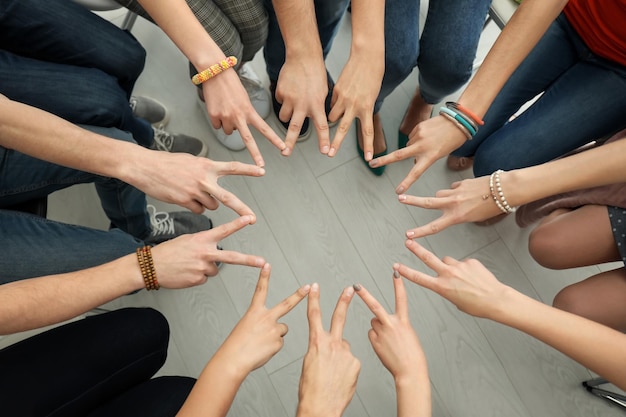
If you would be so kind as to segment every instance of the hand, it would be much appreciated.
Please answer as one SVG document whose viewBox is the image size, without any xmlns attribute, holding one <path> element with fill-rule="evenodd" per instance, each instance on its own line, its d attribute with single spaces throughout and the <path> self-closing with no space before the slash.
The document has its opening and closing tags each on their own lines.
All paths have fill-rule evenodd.
<svg viewBox="0 0 626 417">
<path fill-rule="evenodd" d="M 374 149 L 373 144 L 374 138 L 373 115 L 374 105 L 379 93 L 384 73 L 384 59 L 375 61 L 356 58 L 351 57 L 345 65 L 333 90 L 332 107 L 328 119 L 333 122 L 341 119 L 331 146 L 328 156 L 333 157 L 339 149 L 355 117 L 360 120 L 363 137 L 363 147 L 365 159 L 369 161 L 372 157 Z M 367 71 L 362 70 L 367 67 Z"/>
<path fill-rule="evenodd" d="M 270 264 L 265 264 L 261 270 L 256 288 L 250 306 L 242 318 L 233 329 L 214 357 L 236 368 L 236 373 L 244 377 L 254 370 L 262 366 L 281 349 L 284 343 L 283 338 L 288 331 L 287 325 L 277 321 L 294 308 L 309 292 L 310 287 L 306 285 L 300 288 L 293 294 L 269 310 L 265 305 L 267 296 L 271 269 Z"/>
<path fill-rule="evenodd" d="M 260 256 L 247 255 L 236 252 L 217 249 L 217 244 L 222 240 L 251 223 L 252 216 L 243 216 L 232 221 L 206 231 L 181 236 L 155 246 L 152 250 L 154 264 L 159 284 L 165 288 L 185 288 L 204 284 L 209 276 L 214 276 L 219 272 L 215 262 L 260 267 L 266 263 Z"/>
<path fill-rule="evenodd" d="M 202 83 L 203 95 L 212 126 L 216 129 L 222 128 L 227 135 L 231 134 L 235 129 L 239 130 L 241 137 L 257 166 L 263 167 L 265 163 L 256 143 L 247 125 L 252 125 L 277 148 L 282 151 L 287 147 L 267 123 L 258 115 L 250 102 L 248 95 L 235 70 L 226 70 L 214 78 Z"/>
<path fill-rule="evenodd" d="M 421 197 L 402 194 L 397 197 L 401 203 L 427 209 L 435 209 L 440 210 L 444 213 L 437 219 L 423 226 L 407 231 L 406 236 L 411 239 L 418 238 L 438 233 L 450 226 L 461 223 L 483 221 L 502 213 L 496 205 L 490 192 L 489 177 L 480 177 L 456 182 L 451 185 L 451 189 L 437 191 L 434 197 Z"/>
<path fill-rule="evenodd" d="M 248 215 L 252 216 L 252 224 L 256 221 L 255 213 L 235 195 L 221 187 L 218 183 L 219 178 L 230 175 L 262 176 L 266 173 L 263 168 L 235 161 L 227 162 L 214 161 L 206 158 L 196 157 L 188 154 L 146 150 L 146 161 L 140 160 L 133 167 L 128 183 L 143 191 L 148 195 L 164 202 L 177 204 L 190 210 L 195 213 L 200 214 L 207 208 L 211 210 L 217 209 L 219 202 L 232 209 L 241 216 Z"/>
<path fill-rule="evenodd" d="M 395 190 L 397 194 L 403 193 L 435 162 L 439 159 L 449 154 L 463 144 L 466 139 L 462 132 L 453 124 L 442 116 L 438 116 L 419 123 L 409 135 L 409 141 L 406 147 L 395 151 L 387 155 L 375 159 L 369 162 L 371 167 L 378 167 L 409 158 L 414 158 L 415 165 L 404 179 Z"/>
<path fill-rule="evenodd" d="M 383 307 L 366 289 L 359 285 L 354 285 L 357 292 L 375 316 L 371 322 L 372 327 L 368 333 L 369 339 L 375 352 L 383 364 L 393 376 L 396 381 L 414 381 L 418 379 L 415 375 L 421 372 L 427 372 L 426 359 L 418 337 L 410 323 L 406 293 L 403 281 L 398 273 L 394 270 L 394 282 L 396 310 L 395 314 L 388 314 Z"/>
<path fill-rule="evenodd" d="M 325 66 L 322 56 L 318 57 L 312 57 L 307 60 L 303 59 L 293 60 L 287 59 L 281 70 L 277 81 L 276 94 L 277 101 L 282 104 L 279 116 L 280 120 L 284 122 L 290 121 L 289 126 L 285 140 L 286 148 L 282 155 L 290 155 L 295 145 L 305 118 L 309 116 L 318 134 L 320 151 L 323 155 L 329 153 L 329 129 L 327 117 L 325 110 L 325 102 L 328 92 L 328 85 Z"/>
<path fill-rule="evenodd" d="M 308 301 L 309 341 L 308 350 L 304 358 L 299 390 L 299 402 L 297 416 L 302 417 L 340 417 L 355 393 L 357 379 L 360 369 L 360 362 L 352 355 L 348 342 L 344 340 L 342 336 L 349 304 L 354 294 L 353 287 L 346 288 L 340 297 L 332 317 L 330 332 L 323 331 L 319 301 L 320 296 L 318 283 L 312 285 Z"/>
<path fill-rule="evenodd" d="M 473 316 L 494 319 L 494 315 L 506 307 L 510 287 L 503 284 L 477 260 L 473 259 L 458 261 L 450 257 L 445 257 L 441 260 L 432 253 L 413 241 L 409 239 L 406 243 L 407 248 L 417 256 L 422 262 L 436 273 L 436 277 L 412 269 L 401 264 L 394 264 L 394 268 L 403 276 L 419 285 L 434 291 L 454 304 L 462 311 Z"/>
</svg>

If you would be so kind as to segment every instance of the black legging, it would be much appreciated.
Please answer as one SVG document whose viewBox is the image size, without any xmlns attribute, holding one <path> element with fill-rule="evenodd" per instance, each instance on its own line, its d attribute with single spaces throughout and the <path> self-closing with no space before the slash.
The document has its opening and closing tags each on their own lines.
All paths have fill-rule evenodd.
<svg viewBox="0 0 626 417">
<path fill-rule="evenodd" d="M 165 362 L 169 338 L 169 327 L 164 315 L 150 308 L 127 308 L 94 316 L 52 329 L 0 350 L 0 414 L 8 416 L 78 416 L 101 417 L 174 416 L 188 395 L 195 380 L 187 377 L 163 377 L 150 379 Z"/>
</svg>

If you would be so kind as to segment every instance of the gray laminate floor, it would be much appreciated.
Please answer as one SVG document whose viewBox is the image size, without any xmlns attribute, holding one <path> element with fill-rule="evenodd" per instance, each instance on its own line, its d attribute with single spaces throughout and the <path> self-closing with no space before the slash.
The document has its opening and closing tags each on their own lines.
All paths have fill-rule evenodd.
<svg viewBox="0 0 626 417">
<path fill-rule="evenodd" d="M 268 304 L 274 304 L 305 283 L 317 281 L 321 284 L 323 316 L 327 324 L 341 289 L 358 281 L 389 307 L 393 307 L 392 262 L 399 261 L 427 271 L 404 247 L 404 231 L 438 215 L 399 204 L 393 190 L 411 166 L 409 160 L 390 166 L 382 177 L 373 177 L 357 156 L 353 128 L 336 158 L 330 159 L 318 153 L 315 136 L 299 145 L 291 157 L 284 158 L 258 134 L 258 143 L 266 161 L 267 174 L 262 178 L 224 178 L 222 184 L 243 199 L 257 213 L 258 223 L 225 240 L 225 248 L 264 256 L 273 266 Z M 488 321 L 466 316 L 445 300 L 414 285 L 408 285 L 411 316 L 427 354 L 433 390 L 434 417 L 482 416 L 561 416 L 565 417 L 616 416 L 622 412 L 587 394 L 579 383 L 592 375 L 587 370 L 561 354 L 522 333 Z M 119 299 L 106 307 L 151 305 L 164 313 L 171 324 L 172 334 L 169 359 L 160 374 L 197 375 L 247 307 L 258 275 L 257 269 L 227 265 L 204 286 L 186 290 L 145 292 Z M 528 231 L 517 228 L 512 217 L 494 226 L 460 225 L 420 241 L 440 256 L 477 257 L 504 282 L 548 304 L 559 289 L 599 271 L 598 267 L 554 272 L 542 268 L 533 261 L 526 250 Z M 211 159 L 251 161 L 247 152 L 230 152 L 215 141 L 195 97 L 194 86 L 189 82 L 186 59 L 156 27 L 139 18 L 132 32 L 148 50 L 146 67 L 135 93 L 153 96 L 167 105 L 171 112 L 170 130 L 184 132 L 206 140 Z M 283 350 L 246 380 L 231 409 L 230 416 L 287 417 L 295 414 L 299 373 L 308 335 L 304 303 L 284 318 L 290 329 Z M 357 297 L 351 304 L 345 336 L 363 365 L 356 394 L 345 415 L 349 417 L 395 416 L 394 381 L 377 359 L 367 339 L 371 314 Z M 55 194 L 50 198 L 50 218 L 105 228 L 107 224 L 91 186 L 80 186 Z M 396 131 L 418 80 L 415 73 L 385 102 L 382 115 L 390 149 L 396 149 Z M 410 193 L 429 196 L 462 177 L 446 170 L 440 160 L 411 188 Z M 349 51 L 350 24 L 344 21 L 327 64 L 331 73 L 337 77 Z M 477 61 L 483 57 L 499 30 L 492 24 L 486 30 Z M 223 208 L 207 213 L 217 225 L 236 217 L 232 211 Z M 123 11 L 104 13 L 109 20 L 120 24 Z M 261 53 L 252 62 L 259 74 L 265 74 Z M 176 208 L 156 201 L 157 208 L 171 210 Z"/>
</svg>

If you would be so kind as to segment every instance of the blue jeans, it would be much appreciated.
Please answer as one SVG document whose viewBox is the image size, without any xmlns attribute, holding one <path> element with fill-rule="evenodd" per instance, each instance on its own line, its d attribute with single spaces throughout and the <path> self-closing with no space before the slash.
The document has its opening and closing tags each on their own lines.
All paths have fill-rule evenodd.
<svg viewBox="0 0 626 417">
<path fill-rule="evenodd" d="M 0 146 L 0 283 L 42 275 L 74 271 L 101 264 L 133 252 L 151 232 L 151 227 L 144 193 L 119 180 L 100 176 L 46 162 Z M 112 230 L 108 232 L 77 226 L 64 224 L 1 208 L 45 196 L 75 184 L 94 182 L 103 208 L 111 222 Z M 122 140 L 133 141 L 130 134 L 114 129 L 88 127 L 93 131 Z"/>
<path fill-rule="evenodd" d="M 439 102 L 446 96 L 453 93 L 465 84 L 471 77 L 478 44 L 491 0 L 430 0 L 422 34 L 419 33 L 420 0 L 385 0 L 385 72 L 380 93 L 375 104 L 374 113 L 378 113 L 385 99 L 398 85 L 402 83 L 417 65 L 419 72 L 419 89 L 422 97 L 426 103 L 434 104 Z"/>
<path fill-rule="evenodd" d="M 474 156 L 474 175 L 479 176 L 487 175 L 498 169 L 510 170 L 544 163 L 559 157 L 595 139 L 605 137 L 626 127 L 624 112 L 626 105 L 626 68 L 597 56 L 590 51 L 562 14 L 552 24 L 536 46 L 508 80 L 490 107 L 484 118 L 485 124 L 472 139 L 452 153 L 457 156 Z M 506 121 L 526 102 L 542 92 L 541 98 L 511 122 Z"/>
<path fill-rule="evenodd" d="M 318 31 L 325 59 L 330 50 L 340 22 L 346 11 L 349 4 L 349 0 L 315 0 L 314 2 Z M 270 81 L 276 81 L 285 59 L 285 47 L 276 16 L 271 0 L 264 0 L 269 19 L 269 24 L 267 41 L 264 48 L 264 54 L 267 71 Z"/>
<path fill-rule="evenodd" d="M 59 116 L 73 123 L 116 128 L 130 132 L 138 143 L 147 147 L 153 143 L 154 131 L 148 122 L 134 116 L 128 102 L 135 83 L 144 68 L 145 50 L 130 33 L 124 31 L 71 0 L 7 0 L 0 3 L 0 92 L 11 99 L 37 107 Z"/>
</svg>

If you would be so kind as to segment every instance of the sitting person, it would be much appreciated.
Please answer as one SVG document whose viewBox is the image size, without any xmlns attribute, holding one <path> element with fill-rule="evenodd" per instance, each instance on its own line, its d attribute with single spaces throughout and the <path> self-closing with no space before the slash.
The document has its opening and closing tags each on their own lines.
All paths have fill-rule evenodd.
<svg viewBox="0 0 626 417">
<path fill-rule="evenodd" d="M 0 93 L 11 99 L 48 111 L 73 123 L 104 127 L 113 127 L 130 133 L 135 141 L 143 146 L 173 152 L 184 152 L 199 156 L 207 156 L 207 147 L 201 140 L 186 135 L 169 133 L 164 128 L 168 118 L 167 110 L 157 101 L 132 96 L 133 88 L 144 67 L 145 50 L 131 35 L 70 0 L 54 0 L 47 2 L 27 0 L 2 2 L 0 11 Z"/>
<path fill-rule="evenodd" d="M 430 165 L 440 158 L 452 154 L 447 163 L 452 169 L 462 169 L 470 166 L 469 158 L 473 158 L 474 174 L 481 177 L 500 169 L 507 170 L 531 166 L 552 160 L 586 144 L 590 138 L 602 139 L 626 127 L 622 112 L 626 102 L 626 48 L 624 32 L 624 1 L 597 4 L 581 0 L 559 1 L 523 0 L 489 52 L 485 60 L 456 103 L 450 103 L 440 110 L 441 115 L 420 123 L 410 135 L 409 146 L 386 156 L 371 161 L 372 168 L 407 158 L 417 161 L 409 173 L 396 189 L 397 194 L 405 192 Z M 522 106 L 542 92 L 541 97 L 519 116 L 509 122 Z"/>
<path fill-rule="evenodd" d="M 511 171 L 496 171 L 492 175 L 462 181 L 452 184 L 451 189 L 438 191 L 435 197 L 399 196 L 401 203 L 424 208 L 442 210 L 442 216 L 423 226 L 407 231 L 407 238 L 417 238 L 437 233 L 454 224 L 472 221 L 481 221 L 512 211 L 515 206 L 522 206 L 517 215 L 520 224 L 527 225 L 542 219 L 530 235 L 529 250 L 534 259 L 547 268 L 562 269 L 620 261 L 626 263 L 626 242 L 623 229 L 623 215 L 626 205 L 624 198 L 624 186 L 626 179 L 623 168 L 626 158 L 626 131 L 622 131 L 609 143 L 540 165 Z M 621 331 L 626 331 L 626 313 L 624 309 L 626 268 L 622 267 L 602 272 L 583 281 L 566 287 L 554 299 L 555 306 Z"/>
<path fill-rule="evenodd" d="M 359 0 L 311 0 L 295 2 L 284 0 L 264 0 L 269 16 L 269 33 L 264 52 L 274 110 L 279 126 L 286 134 L 284 155 L 291 153 L 297 140 L 304 140 L 309 137 L 312 122 L 317 132 L 320 152 L 331 157 L 335 156 L 355 117 L 360 121 L 364 138 L 365 154 L 372 153 L 373 133 L 372 111 L 383 78 L 385 58 L 384 25 L 384 3 Z M 342 71 L 336 84 L 326 69 L 324 60 L 329 52 L 339 24 L 350 2 L 351 6 L 352 36 L 350 56 Z M 336 122 L 341 119 L 331 145 L 328 121 Z"/>
<path fill-rule="evenodd" d="M 270 98 L 259 77 L 248 63 L 264 45 L 267 37 L 267 15 L 260 0 L 238 0 L 234 1 L 222 0 L 187 0 L 187 4 L 210 37 L 226 56 L 233 56 L 237 58 L 236 73 L 247 93 L 251 104 L 258 115 L 265 120 L 270 113 Z M 236 151 L 243 150 L 246 146 L 238 130 L 234 130 L 229 135 L 221 128 L 215 129 L 207 109 L 202 88 L 198 86 L 198 95 L 201 107 L 218 141 L 229 149 Z M 141 5 L 142 1 L 134 0 L 118 0 L 119 3 L 136 13 L 151 21 L 151 18 Z M 190 63 L 190 77 L 206 68 L 196 68 Z"/>
<path fill-rule="evenodd" d="M 262 168 L 237 162 L 218 162 L 182 153 L 159 152 L 138 146 L 128 134 L 114 129 L 92 128 L 120 139 L 112 139 L 80 128 L 41 110 L 0 97 L 0 212 L 0 245 L 3 249 L 0 259 L 1 282 L 82 269 L 106 262 L 132 252 L 139 246 L 156 244 L 180 235 L 210 229 L 211 221 L 201 213 L 206 209 L 216 209 L 220 201 L 243 216 L 249 216 L 248 223 L 255 223 L 253 211 L 235 196 L 218 185 L 217 180 L 222 175 L 264 175 Z M 42 197 L 75 184 L 95 182 L 105 213 L 111 222 L 111 228 L 108 232 L 53 222 L 4 208 Z M 146 194 L 165 202 L 177 204 L 192 211 L 150 216 L 146 205 Z M 37 262 L 19 262 L 28 253 L 37 253 Z"/>
</svg>

